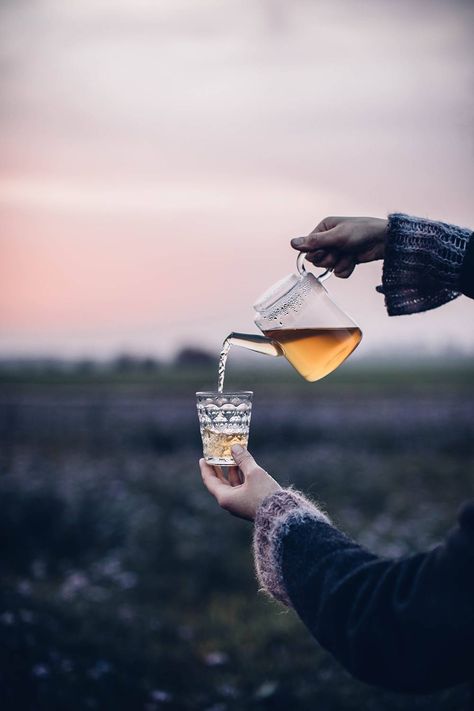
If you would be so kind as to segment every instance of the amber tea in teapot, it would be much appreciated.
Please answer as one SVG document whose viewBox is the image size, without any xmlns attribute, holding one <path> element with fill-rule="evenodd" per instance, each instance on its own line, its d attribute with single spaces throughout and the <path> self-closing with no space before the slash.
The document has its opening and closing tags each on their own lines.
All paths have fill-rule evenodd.
<svg viewBox="0 0 474 711">
<path fill-rule="evenodd" d="M 282 351 L 282 354 L 307 381 L 312 382 L 319 380 L 337 368 L 357 346 L 363 335 L 357 326 L 348 327 L 287 329 L 279 329 L 264 331 L 265 336 L 276 342 Z"/>
</svg>

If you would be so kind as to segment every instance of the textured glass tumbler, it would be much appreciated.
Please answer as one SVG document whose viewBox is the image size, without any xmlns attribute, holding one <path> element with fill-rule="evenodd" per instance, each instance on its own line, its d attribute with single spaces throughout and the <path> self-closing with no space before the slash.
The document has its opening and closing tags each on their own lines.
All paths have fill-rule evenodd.
<svg viewBox="0 0 474 711">
<path fill-rule="evenodd" d="M 232 456 L 231 447 L 236 444 L 247 447 L 252 406 L 253 392 L 249 391 L 241 392 L 196 392 L 198 414 L 203 447 L 204 457 L 209 464 L 227 466 L 236 465 Z"/>
</svg>

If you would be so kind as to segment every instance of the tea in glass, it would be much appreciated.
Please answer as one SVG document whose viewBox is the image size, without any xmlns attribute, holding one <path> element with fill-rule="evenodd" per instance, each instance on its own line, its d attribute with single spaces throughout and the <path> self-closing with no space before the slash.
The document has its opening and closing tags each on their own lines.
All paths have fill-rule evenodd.
<svg viewBox="0 0 474 711">
<path fill-rule="evenodd" d="M 231 449 L 236 444 L 246 447 L 248 442 L 253 393 L 249 391 L 242 392 L 196 392 L 198 415 L 203 446 L 203 456 L 209 464 L 225 466 L 235 465 Z"/>
</svg>

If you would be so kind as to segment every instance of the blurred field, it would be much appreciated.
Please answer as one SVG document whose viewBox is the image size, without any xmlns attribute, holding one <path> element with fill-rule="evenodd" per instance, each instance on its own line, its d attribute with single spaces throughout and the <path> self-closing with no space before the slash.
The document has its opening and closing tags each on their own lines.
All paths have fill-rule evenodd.
<svg viewBox="0 0 474 711">
<path fill-rule="evenodd" d="M 213 386 L 214 370 L 167 369 L 99 375 L 87 368 L 75 373 L 1 371 L 0 386 L 2 591 L 0 601 L 0 708 L 9 711 L 106 709 L 156 711 L 325 710 L 329 711 L 417 709 L 447 711 L 459 708 L 466 693 L 464 687 L 427 697 L 409 697 L 379 691 L 351 679 L 309 635 L 295 617 L 257 592 L 250 550 L 251 526 L 221 512 L 201 485 L 197 465 L 200 448 L 193 391 Z M 284 484 L 291 483 L 321 501 L 341 527 L 376 552 L 396 556 L 431 546 L 443 537 L 455 519 L 458 505 L 473 492 L 474 450 L 474 369 L 464 362 L 446 368 L 434 363 L 428 366 L 343 368 L 319 384 L 307 385 L 289 370 L 232 373 L 226 385 L 255 390 L 251 445 L 256 458 Z"/>
</svg>

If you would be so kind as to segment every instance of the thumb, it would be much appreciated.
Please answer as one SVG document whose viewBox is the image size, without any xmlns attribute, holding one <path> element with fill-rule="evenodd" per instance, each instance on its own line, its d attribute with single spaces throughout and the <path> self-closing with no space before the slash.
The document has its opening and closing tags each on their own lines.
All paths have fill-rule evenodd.
<svg viewBox="0 0 474 711">
<path fill-rule="evenodd" d="M 341 239 L 340 229 L 336 226 L 325 231 L 316 232 L 316 231 L 305 237 L 295 238 L 291 240 L 291 246 L 299 251 L 306 252 L 310 252 L 319 249 L 328 250 L 332 248 L 336 248 L 340 245 Z"/>
<path fill-rule="evenodd" d="M 235 461 L 245 476 L 247 476 L 259 468 L 259 467 L 253 457 L 248 451 L 247 449 L 240 445 L 234 445 L 232 448 L 232 454 Z"/>
</svg>

